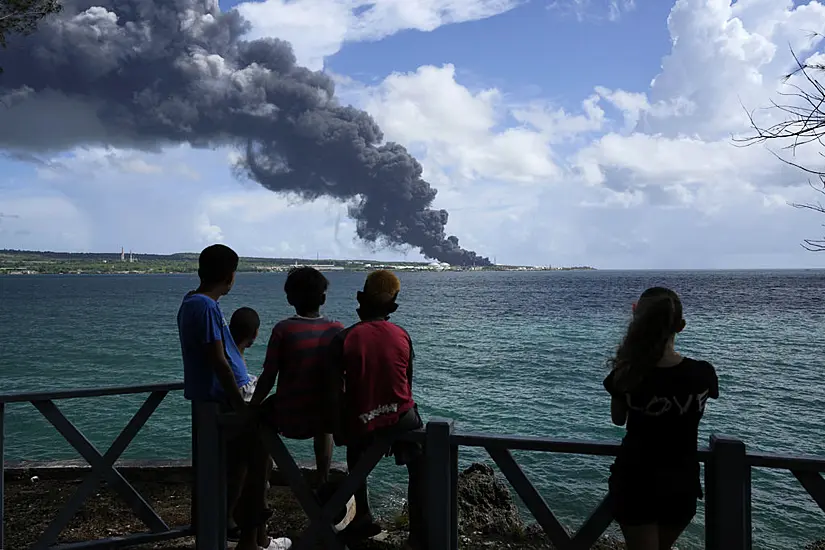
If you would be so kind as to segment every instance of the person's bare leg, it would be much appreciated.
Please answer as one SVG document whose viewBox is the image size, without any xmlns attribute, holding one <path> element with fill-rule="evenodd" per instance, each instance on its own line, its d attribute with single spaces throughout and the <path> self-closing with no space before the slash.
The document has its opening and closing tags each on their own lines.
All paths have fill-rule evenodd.
<svg viewBox="0 0 825 550">
<path fill-rule="evenodd" d="M 678 539 L 690 523 L 690 521 L 688 521 L 682 525 L 660 525 L 658 528 L 659 543 L 658 550 L 671 550 L 673 546 Z"/>
<path fill-rule="evenodd" d="M 371 510 L 366 479 L 356 491 L 354 495 L 356 506 L 356 517 L 353 521 L 353 524 L 360 525 L 364 523 L 374 524 L 374 520 L 372 515 Z M 359 442 L 351 442 L 347 445 L 346 454 L 347 466 L 350 473 L 354 470 L 357 464 L 366 450 L 365 446 Z M 350 529 L 355 530 L 355 526 L 351 524 Z"/>
<path fill-rule="evenodd" d="M 626 545 L 628 550 L 659 550 L 659 531 L 658 526 L 654 524 L 648 525 L 632 526 L 620 525 L 624 536 Z"/>
<path fill-rule="evenodd" d="M 426 505 L 426 498 L 425 459 L 423 455 L 410 462 L 407 466 L 409 477 L 407 491 L 409 535 L 405 548 L 411 550 L 420 550 L 427 547 L 428 541 L 428 529 L 425 509 Z"/>
<path fill-rule="evenodd" d="M 268 534 L 268 526 L 266 522 L 258 528 L 257 543 L 261 548 L 267 548 L 270 544 L 271 540 Z M 263 447 L 262 450 L 266 455 L 266 460 L 264 461 L 265 467 L 265 484 L 271 479 L 272 469 L 272 461 L 270 456 Z M 264 503 L 264 509 L 266 505 L 266 496 L 268 492 L 265 487 L 263 503 Z"/>
<path fill-rule="evenodd" d="M 237 526 L 234 520 L 234 512 L 244 484 L 246 476 L 246 468 L 244 464 L 234 464 L 230 466 L 227 478 L 227 528 L 233 528 Z"/>
<path fill-rule="evenodd" d="M 257 532 L 248 530 L 246 531 L 242 531 L 240 537 L 239 541 L 234 550 L 260 550 L 257 541 Z"/>
<path fill-rule="evenodd" d="M 256 544 L 261 548 L 268 548 L 270 544 L 271 540 L 268 535 L 268 529 L 266 523 L 258 528 Z"/>
<path fill-rule="evenodd" d="M 315 436 L 314 441 L 314 449 L 316 461 L 316 470 L 318 486 L 322 485 L 328 481 L 332 458 L 333 450 L 333 438 L 332 434 L 324 434 Z"/>
<path fill-rule="evenodd" d="M 261 547 L 268 547 L 267 527 L 264 512 L 266 508 L 266 482 L 270 468 L 269 455 L 255 433 L 248 443 L 248 470 L 243 490 L 235 509 L 235 521 L 241 528 L 240 540 L 235 550 L 257 550 Z"/>
</svg>

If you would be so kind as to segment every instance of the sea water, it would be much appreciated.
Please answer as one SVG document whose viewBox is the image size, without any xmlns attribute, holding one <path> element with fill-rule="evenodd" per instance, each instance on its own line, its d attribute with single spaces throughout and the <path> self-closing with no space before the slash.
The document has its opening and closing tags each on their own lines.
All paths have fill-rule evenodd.
<svg viewBox="0 0 825 550">
<path fill-rule="evenodd" d="M 624 432 L 609 421 L 609 398 L 600 384 L 606 374 L 605 361 L 620 339 L 636 296 L 646 287 L 662 283 L 682 295 L 687 326 L 677 345 L 684 354 L 713 362 L 720 378 L 720 400 L 709 402 L 700 431 L 700 444 L 705 445 L 711 432 L 743 439 L 751 450 L 825 456 L 825 368 L 822 357 L 825 329 L 825 272 L 817 271 L 591 272 L 467 272 L 403 273 L 399 312 L 392 319 L 408 329 L 416 346 L 415 395 L 423 415 L 453 418 L 461 430 L 618 442 Z M 182 372 L 175 317 L 182 296 L 198 283 L 193 275 L 119 275 L 111 276 L 0 276 L 0 392 L 143 384 L 181 380 Z M 801 548 L 806 543 L 825 536 L 825 517 L 789 472 L 756 470 L 753 475 L 754 548 Z M 576 529 L 606 493 L 609 458 L 517 452 L 513 454 L 563 523 Z M 283 296 L 284 274 L 240 274 L 233 292 L 220 301 L 227 319 L 238 306 L 252 306 L 262 315 L 262 329 L 258 343 L 247 352 L 251 372 L 259 372 L 269 331 L 277 320 L 292 314 Z M 190 451 L 189 409 L 179 393 L 170 395 L 124 454 L 125 458 L 183 458 Z M 8 405 L 6 419 L 6 459 L 58 459 L 78 456 L 30 404 Z M 119 396 L 59 402 L 66 414 L 103 451 L 141 403 L 144 396 Z M 365 274 L 337 271 L 327 275 L 331 282 L 325 313 L 347 324 L 355 322 L 355 294 Z M 403 472 L 386 460 L 371 477 L 374 498 L 389 512 L 403 495 Z M 702 511 L 682 542 L 682 548 L 702 547 Z M 481 450 L 461 449 L 462 465 L 490 459 Z M 300 460 L 311 457 L 311 444 L 299 442 L 289 445 Z M 334 459 L 343 461 L 344 453 L 338 448 Z"/>
</svg>

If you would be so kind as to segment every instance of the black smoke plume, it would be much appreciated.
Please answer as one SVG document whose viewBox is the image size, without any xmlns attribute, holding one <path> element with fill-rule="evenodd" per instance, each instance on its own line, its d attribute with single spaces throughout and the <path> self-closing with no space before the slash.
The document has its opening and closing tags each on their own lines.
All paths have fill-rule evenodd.
<svg viewBox="0 0 825 550">
<path fill-rule="evenodd" d="M 348 212 L 356 222 L 358 236 L 371 243 L 415 246 L 426 256 L 457 265 L 489 265 L 489 260 L 459 246 L 457 237 L 445 235 L 448 212 L 430 208 L 437 192 L 422 178 L 422 166 L 397 143 L 384 143 L 381 130 L 366 112 L 339 104 L 334 97 L 334 83 L 327 75 L 298 66 L 290 45 L 278 39 L 243 40 L 249 24 L 235 11 L 221 13 L 215 0 L 68 0 L 61 15 L 43 22 L 34 36 L 11 39 L 8 50 L 0 50 L 0 103 L 0 148 L 16 151 L 59 150 L 74 146 L 99 144 L 152 150 L 171 144 L 188 143 L 196 147 L 240 146 L 245 153 L 239 167 L 245 174 L 274 192 L 295 194 L 309 201 L 325 195 L 353 203 Z"/>
</svg>

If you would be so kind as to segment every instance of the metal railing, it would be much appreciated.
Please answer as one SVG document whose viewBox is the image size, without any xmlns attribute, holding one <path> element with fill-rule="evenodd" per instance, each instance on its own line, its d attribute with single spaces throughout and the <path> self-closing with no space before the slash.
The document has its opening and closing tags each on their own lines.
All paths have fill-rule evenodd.
<svg viewBox="0 0 825 550">
<path fill-rule="evenodd" d="M 554 547 L 559 550 L 582 550 L 592 547 L 612 522 L 610 494 L 606 494 L 581 527 L 571 537 L 509 452 L 517 450 L 598 456 L 615 456 L 620 445 L 588 441 L 570 441 L 541 438 L 455 432 L 450 420 L 432 420 L 427 425 L 427 431 L 441 434 L 436 447 L 427 449 L 428 464 L 440 470 L 436 477 L 429 480 L 428 507 L 432 524 L 438 527 L 431 535 L 431 548 L 457 550 L 458 532 L 456 497 L 457 466 L 459 446 L 484 448 L 535 518 Z M 747 452 L 743 442 L 734 438 L 712 435 L 707 448 L 699 450 L 698 457 L 705 465 L 705 548 L 709 550 L 748 550 L 752 547 L 751 504 L 751 472 L 753 468 L 788 469 L 825 514 L 825 457 L 797 456 Z M 451 481 L 445 485 L 441 480 Z"/>
<path fill-rule="evenodd" d="M 182 383 L 0 395 L 0 548 L 4 548 L 3 479 L 4 410 L 7 403 L 30 402 L 92 467 L 88 475 L 32 548 L 116 548 L 195 535 L 198 550 L 223 548 L 226 535 L 226 473 L 222 426 L 234 422 L 234 414 L 221 414 L 216 404 L 192 403 L 192 446 L 194 481 L 192 491 L 192 526 L 170 528 L 117 469 L 114 464 L 170 391 L 182 390 Z M 611 443 L 497 435 L 455 431 L 451 419 L 431 419 L 423 430 L 406 434 L 403 438 L 420 442 L 425 446 L 428 533 L 431 550 L 458 550 L 458 505 L 457 498 L 458 460 L 461 447 L 484 448 L 524 503 L 555 548 L 562 550 L 583 550 L 591 547 L 612 523 L 610 495 L 606 494 L 581 527 L 570 536 L 511 454 L 513 450 L 614 457 L 620 446 Z M 744 443 L 733 438 L 711 436 L 709 448 L 699 450 L 699 459 L 705 463 L 705 545 L 710 550 L 745 550 L 751 547 L 751 472 L 753 468 L 789 469 L 817 505 L 825 512 L 825 458 L 748 453 Z M 333 529 L 334 518 L 379 462 L 393 442 L 389 439 L 375 442 L 326 503 L 319 502 L 279 435 L 273 429 L 263 426 L 260 436 L 311 523 L 296 542 L 294 549 L 312 548 L 321 537 L 325 548 L 345 548 Z M 114 538 L 57 545 L 60 534 L 89 495 L 94 493 L 103 480 L 119 494 L 150 531 Z M 140 393 L 150 394 L 106 452 L 101 454 L 63 414 L 54 402 L 59 400 Z"/>
<path fill-rule="evenodd" d="M 170 528 L 146 500 L 115 467 L 115 463 L 127 448 L 170 391 L 183 390 L 183 383 L 172 383 L 111 388 L 96 388 L 25 393 L 0 394 L 0 549 L 5 548 L 4 511 L 5 466 L 4 461 L 5 426 L 5 408 L 8 403 L 31 403 L 42 415 L 91 467 L 90 472 L 32 547 L 36 550 L 51 548 L 71 549 L 104 547 L 111 548 L 175 539 L 192 534 L 191 527 Z M 101 482 L 105 481 L 129 506 L 134 513 L 148 528 L 149 532 L 123 537 L 58 545 L 57 541 L 60 535 L 89 496 L 95 493 Z M 70 399 L 148 393 L 148 397 L 122 430 L 105 453 L 101 453 L 75 425 L 67 419 L 55 402 Z"/>
</svg>

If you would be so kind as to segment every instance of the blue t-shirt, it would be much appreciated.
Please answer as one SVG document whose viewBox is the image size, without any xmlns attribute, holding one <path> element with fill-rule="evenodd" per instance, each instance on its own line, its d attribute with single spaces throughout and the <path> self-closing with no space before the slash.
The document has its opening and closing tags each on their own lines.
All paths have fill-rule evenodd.
<svg viewBox="0 0 825 550">
<path fill-rule="evenodd" d="M 185 296 L 179 310 L 177 319 L 184 367 L 184 398 L 192 400 L 223 400 L 225 394 L 206 357 L 206 345 L 218 341 L 222 341 L 226 357 L 232 369 L 238 387 L 246 386 L 250 379 L 245 363 L 233 339 L 226 321 L 217 302 L 211 298 L 202 294 L 190 293 Z"/>
</svg>

